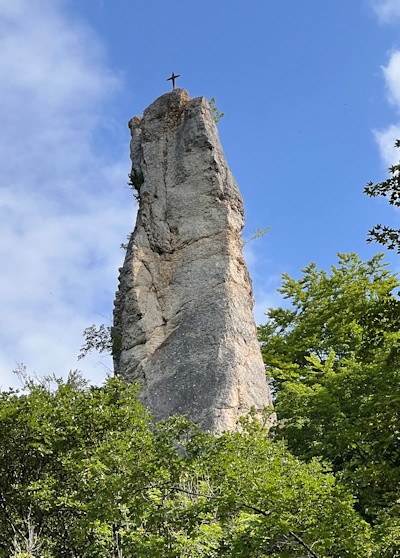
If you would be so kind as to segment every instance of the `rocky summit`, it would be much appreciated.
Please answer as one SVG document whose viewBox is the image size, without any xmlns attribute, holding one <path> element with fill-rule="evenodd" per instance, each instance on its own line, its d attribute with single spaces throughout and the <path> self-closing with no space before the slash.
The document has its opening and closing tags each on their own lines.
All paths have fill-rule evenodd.
<svg viewBox="0 0 400 558">
<path fill-rule="evenodd" d="M 251 282 L 243 256 L 241 235 L 244 224 L 243 201 L 236 183 L 228 167 L 221 147 L 215 122 L 206 99 L 202 97 L 190 99 L 184 89 L 176 89 L 155 100 L 144 112 L 142 117 L 135 117 L 130 121 L 132 170 L 130 175 L 139 205 L 135 229 L 130 237 L 116 295 L 113 328 L 115 372 L 141 385 L 140 398 L 157 420 L 164 419 L 174 414 L 186 415 L 202 429 L 217 432 L 236 428 L 236 421 L 254 406 L 259 413 L 263 407 L 272 405 L 257 337 L 253 313 L 254 303 Z"/>
</svg>

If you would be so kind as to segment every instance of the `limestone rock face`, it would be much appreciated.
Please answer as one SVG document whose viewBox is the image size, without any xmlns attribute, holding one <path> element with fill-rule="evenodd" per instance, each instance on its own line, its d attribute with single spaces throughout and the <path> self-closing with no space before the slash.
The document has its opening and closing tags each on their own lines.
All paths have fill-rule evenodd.
<svg viewBox="0 0 400 558">
<path fill-rule="evenodd" d="M 144 111 L 143 117 L 134 117 L 129 123 L 131 135 L 132 180 L 137 188 L 139 203 L 136 226 L 130 238 L 116 296 L 114 315 L 114 336 L 122 347 L 114 352 L 114 370 L 130 381 L 137 381 L 142 387 L 140 398 L 156 419 L 164 419 L 174 414 L 184 414 L 204 430 L 221 431 L 235 428 L 237 419 L 255 406 L 258 410 L 271 403 L 252 311 L 254 303 L 251 282 L 242 253 L 241 233 L 244 225 L 243 202 L 236 183 L 227 165 L 219 140 L 216 126 L 206 99 L 201 97 L 189 100 L 186 90 L 176 89 L 160 97 Z"/>
</svg>

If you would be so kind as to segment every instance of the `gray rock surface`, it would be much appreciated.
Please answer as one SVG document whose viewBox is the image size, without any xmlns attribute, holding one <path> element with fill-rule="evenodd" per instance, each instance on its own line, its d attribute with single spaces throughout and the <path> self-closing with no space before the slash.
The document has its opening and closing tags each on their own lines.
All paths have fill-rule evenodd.
<svg viewBox="0 0 400 558">
<path fill-rule="evenodd" d="M 129 242 L 124 264 L 121 269 L 114 313 L 114 335 L 122 347 L 114 351 L 115 371 L 131 381 L 136 380 L 142 387 L 140 398 L 156 419 L 164 419 L 174 414 L 184 414 L 203 429 L 219 432 L 236 428 L 236 420 L 254 406 L 259 410 L 271 403 L 252 311 L 254 303 L 251 282 L 242 253 L 241 233 L 244 225 L 243 202 L 236 183 L 227 165 L 219 140 L 215 123 L 206 98 L 189 99 L 186 90 L 176 89 L 158 98 L 144 112 L 143 117 L 134 117 L 129 123 L 132 136 L 131 145 L 132 177 L 137 189 L 139 204 L 136 226 Z"/>
</svg>

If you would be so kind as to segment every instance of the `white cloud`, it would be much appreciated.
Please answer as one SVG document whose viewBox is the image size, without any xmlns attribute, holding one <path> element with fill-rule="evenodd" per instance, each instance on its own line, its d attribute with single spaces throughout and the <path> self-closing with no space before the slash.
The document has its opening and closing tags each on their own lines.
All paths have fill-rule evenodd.
<svg viewBox="0 0 400 558">
<path fill-rule="evenodd" d="M 400 51 L 394 51 L 391 55 L 388 65 L 386 67 L 382 67 L 383 72 L 387 89 L 389 102 L 400 112 Z"/>
<path fill-rule="evenodd" d="M 400 138 L 400 123 L 398 124 L 394 124 L 382 130 L 374 130 L 373 133 L 376 141 L 378 145 L 381 158 L 383 162 L 387 168 L 394 164 L 397 164 L 399 159 L 399 153 L 398 149 L 394 147 L 395 141 Z"/>
<path fill-rule="evenodd" d="M 400 51 L 395 51 L 391 53 L 389 61 L 387 65 L 382 67 L 382 71 L 384 76 L 388 100 L 394 107 L 396 111 L 400 113 Z M 384 163 L 387 167 L 399 161 L 398 149 L 393 148 L 395 141 L 400 138 L 400 122 L 387 127 L 381 130 L 373 130 L 374 136 L 378 144 L 381 157 Z"/>
<path fill-rule="evenodd" d="M 372 6 L 379 19 L 384 23 L 389 23 L 393 22 L 396 18 L 400 17 L 400 0 L 372 0 L 371 3 Z"/>
<path fill-rule="evenodd" d="M 2 102 L 0 108 L 0 148 L 2 155 L 0 174 L 0 323 L 0 385 L 4 388 L 14 382 L 11 373 L 16 361 L 21 361 L 39 374 L 51 373 L 63 374 L 78 366 L 76 356 L 82 341 L 82 330 L 95 321 L 104 322 L 111 313 L 118 269 L 124 255 L 118 247 L 133 225 L 134 205 L 128 190 L 124 190 L 129 164 L 127 153 L 128 139 L 125 133 L 116 128 L 106 104 L 122 85 L 119 76 L 108 68 L 101 45 L 90 29 L 68 17 L 64 9 L 64 3 L 58 0 L 0 0 L 0 80 L 2 84 Z M 105 147 L 96 137 L 107 128 L 112 131 L 114 143 L 107 157 Z M 93 371 L 93 361 L 79 363 L 79 367 L 95 380 L 104 375 L 102 366 Z M 115 146 L 115 137 L 121 141 Z"/>
</svg>

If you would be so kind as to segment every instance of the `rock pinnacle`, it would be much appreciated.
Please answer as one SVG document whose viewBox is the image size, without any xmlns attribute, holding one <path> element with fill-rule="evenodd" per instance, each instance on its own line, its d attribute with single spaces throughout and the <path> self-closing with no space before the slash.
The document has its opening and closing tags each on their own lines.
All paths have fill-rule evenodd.
<svg viewBox="0 0 400 558">
<path fill-rule="evenodd" d="M 254 304 L 251 282 L 242 252 L 241 234 L 244 224 L 243 201 L 236 183 L 227 165 L 220 143 L 216 126 L 206 98 L 201 97 L 190 100 L 185 90 L 177 88 L 155 100 L 144 112 L 142 117 L 134 117 L 130 122 L 132 171 L 130 175 L 139 203 L 136 225 L 129 241 L 124 264 L 121 269 L 114 313 L 114 335 L 118 340 L 118 350 L 114 350 L 114 370 L 130 381 L 137 381 L 142 387 L 139 397 L 158 421 L 174 414 L 185 415 L 203 429 L 218 432 L 236 428 L 236 421 L 254 406 L 259 411 L 271 402 L 252 312 Z"/>
</svg>

